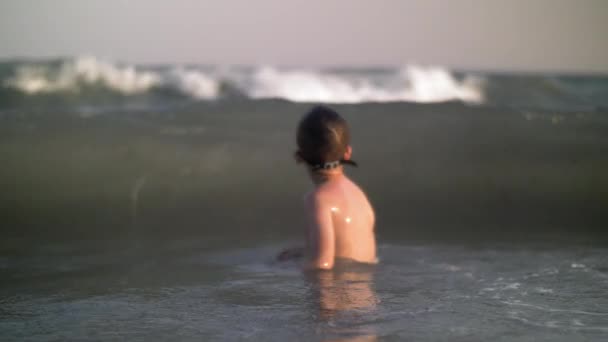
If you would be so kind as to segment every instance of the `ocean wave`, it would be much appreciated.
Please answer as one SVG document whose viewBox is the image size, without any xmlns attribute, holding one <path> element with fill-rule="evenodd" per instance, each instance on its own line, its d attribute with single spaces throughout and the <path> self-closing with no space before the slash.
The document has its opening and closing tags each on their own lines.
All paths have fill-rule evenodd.
<svg viewBox="0 0 608 342">
<path fill-rule="evenodd" d="M 13 76 L 4 81 L 4 86 L 14 88 L 28 94 L 63 92 L 69 91 L 77 92 L 82 85 L 98 84 L 126 95 L 144 92 L 160 84 L 162 79 L 155 72 L 139 71 L 133 66 L 126 66 L 122 67 L 109 62 L 101 61 L 93 57 L 82 57 L 71 61 L 64 62 L 58 68 L 45 64 L 24 65 L 17 68 Z"/>
<path fill-rule="evenodd" d="M 281 69 L 270 67 L 263 67 L 246 70 L 224 72 L 210 69 L 177 67 L 149 68 L 113 63 L 92 57 L 80 57 L 55 65 L 48 63 L 30 63 L 17 66 L 12 74 L 1 83 L 5 86 L 28 95 L 46 94 L 77 93 L 84 87 L 97 87 L 115 92 L 123 96 L 142 94 L 155 89 L 168 89 L 197 100 L 214 100 L 225 96 L 224 88 L 231 89 L 252 99 L 264 99 L 275 98 L 298 102 L 350 103 L 407 101 L 412 102 L 440 102 L 456 100 L 471 103 L 481 103 L 484 99 L 482 79 L 469 76 L 460 80 L 447 70 L 439 67 L 408 66 L 380 75 L 354 71 L 350 73 L 300 69 Z"/>
<path fill-rule="evenodd" d="M 254 86 L 247 94 L 253 98 L 281 98 L 296 102 L 358 103 L 363 102 L 393 102 L 397 101 L 420 102 L 443 102 L 453 100 L 459 100 L 464 102 L 479 103 L 483 102 L 483 92 L 480 79 L 466 78 L 462 81 L 458 81 L 450 72 L 443 68 L 433 67 L 406 66 L 395 75 L 376 82 L 370 77 L 362 77 L 358 75 L 349 76 L 324 73 L 316 71 L 280 71 L 274 68 L 266 67 L 258 70 L 253 74 Z"/>
<path fill-rule="evenodd" d="M 199 71 L 193 70 L 189 70 L 178 68 L 170 72 L 166 82 L 164 83 L 169 86 L 177 88 L 182 94 L 188 95 L 196 99 L 203 99 L 210 100 L 218 98 L 220 94 L 220 82 L 209 75 Z"/>
<path fill-rule="evenodd" d="M 145 104 L 146 108 L 162 108 L 186 101 L 210 101 L 230 99 L 274 99 L 310 103 L 332 103 L 401 102 L 432 103 L 453 101 L 469 104 L 532 110 L 535 114 L 537 109 L 561 112 L 605 110 L 608 106 L 608 77 L 602 76 L 492 74 L 475 72 L 456 72 L 437 66 L 406 65 L 396 68 L 359 69 L 353 68 L 340 69 L 282 68 L 270 66 L 245 67 L 189 66 L 172 65 L 148 66 L 112 62 L 91 56 L 56 61 L 24 61 L 0 62 L 0 109 L 7 109 L 51 103 L 72 106 L 102 108 L 131 108 Z"/>
<path fill-rule="evenodd" d="M 116 92 L 122 95 L 132 95 L 144 93 L 156 88 L 165 88 L 172 89 L 196 99 L 216 99 L 219 94 L 219 85 L 217 81 L 208 75 L 198 71 L 181 68 L 174 68 L 168 71 L 145 70 L 129 65 L 123 66 L 100 60 L 94 57 L 83 57 L 64 62 L 58 67 L 46 64 L 23 65 L 17 67 L 13 75 L 3 82 L 5 87 L 12 88 L 29 95 L 55 93 L 78 93 L 84 86 L 96 86 Z"/>
</svg>

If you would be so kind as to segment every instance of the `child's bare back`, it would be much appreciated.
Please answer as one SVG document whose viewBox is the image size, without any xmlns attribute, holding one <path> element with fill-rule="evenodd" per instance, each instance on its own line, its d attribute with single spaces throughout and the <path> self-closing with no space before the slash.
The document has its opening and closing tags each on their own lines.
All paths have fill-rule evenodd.
<svg viewBox="0 0 608 342">
<path fill-rule="evenodd" d="M 310 257 L 311 267 L 318 268 L 332 268 L 335 258 L 348 259 L 360 262 L 371 263 L 376 262 L 376 249 L 374 229 L 375 218 L 373 210 L 366 196 L 360 188 L 341 172 L 327 175 L 327 180 L 320 184 L 306 196 L 306 209 L 308 218 L 307 231 L 308 249 L 307 253 Z"/>
<path fill-rule="evenodd" d="M 344 174 L 343 165 L 358 165 L 351 160 L 352 152 L 349 129 L 345 120 L 334 111 L 325 107 L 319 106 L 312 109 L 300 122 L 297 132 L 298 149 L 296 153 L 296 162 L 305 164 L 309 175 L 315 187 L 306 197 L 305 201 L 307 221 L 306 228 L 306 247 L 303 251 L 306 258 L 306 269 L 332 269 L 337 259 L 347 259 L 359 262 L 376 263 L 376 249 L 374 231 L 375 216 L 372 207 L 363 191 Z M 279 255 L 279 260 L 286 260 L 302 255 L 302 249 L 288 249 Z"/>
</svg>

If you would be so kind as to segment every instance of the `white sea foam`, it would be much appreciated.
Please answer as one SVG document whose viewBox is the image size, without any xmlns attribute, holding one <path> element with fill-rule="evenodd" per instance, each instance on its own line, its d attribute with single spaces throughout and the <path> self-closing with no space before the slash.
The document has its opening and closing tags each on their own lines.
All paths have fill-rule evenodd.
<svg viewBox="0 0 608 342">
<path fill-rule="evenodd" d="M 292 70 L 282 71 L 269 67 L 261 68 L 254 73 L 252 82 L 253 87 L 245 92 L 252 98 L 281 98 L 297 102 L 314 102 L 347 103 L 408 101 L 413 102 L 441 102 L 455 100 L 471 103 L 480 103 L 484 100 L 482 79 L 471 77 L 467 77 L 460 82 L 446 69 L 435 67 L 406 66 L 392 77 L 381 82 L 375 82 L 370 78 L 358 76 L 340 75 L 315 71 Z"/>
<path fill-rule="evenodd" d="M 134 66 L 127 66 L 121 67 L 109 62 L 101 61 L 93 57 L 83 57 L 63 63 L 57 71 L 46 65 L 27 65 L 19 67 L 16 72 L 15 76 L 5 81 L 6 86 L 13 87 L 29 94 L 63 91 L 78 91 L 80 84 L 94 84 L 98 83 L 124 94 L 131 94 L 140 93 L 160 84 L 162 80 L 157 73 L 146 71 L 138 71 Z"/>
<path fill-rule="evenodd" d="M 120 67 L 108 62 L 100 61 L 93 57 L 78 58 L 73 65 L 67 64 L 65 68 L 73 73 L 71 78 L 77 80 L 81 79 L 88 83 L 92 84 L 100 82 L 109 88 L 116 90 L 124 94 L 130 94 L 143 92 L 161 83 L 161 79 L 157 73 L 145 71 L 138 71 L 132 66 Z M 74 70 L 70 70 L 72 66 Z"/>
<path fill-rule="evenodd" d="M 502 301 L 502 303 L 512 306 L 519 306 L 526 307 L 546 312 L 560 312 L 577 314 L 593 316 L 608 316 L 608 312 L 599 312 L 570 309 L 553 308 L 548 306 L 538 305 L 523 302 L 519 300 L 513 300 L 511 301 Z"/>
<path fill-rule="evenodd" d="M 180 68 L 172 70 L 169 83 L 174 85 L 183 93 L 197 99 L 202 99 L 209 100 L 217 98 L 219 96 L 220 86 L 218 81 L 205 73 L 195 70 L 187 70 Z"/>
<path fill-rule="evenodd" d="M 554 292 L 554 290 L 549 288 L 541 287 L 536 287 L 534 290 L 539 293 L 544 294 L 553 294 Z"/>
<path fill-rule="evenodd" d="M 164 87 L 173 88 L 182 93 L 197 99 L 215 99 L 219 94 L 219 83 L 213 78 L 198 70 L 188 70 L 181 68 L 175 68 L 168 72 L 145 70 L 128 65 L 122 66 L 98 59 L 94 57 L 81 57 L 63 63 L 59 68 L 53 68 L 48 65 L 25 65 L 17 68 L 14 76 L 4 81 L 4 85 L 24 92 L 28 94 L 47 93 L 66 91 L 79 92 L 81 85 L 100 85 L 124 95 L 131 95 L 145 92 L 156 87 Z"/>
<path fill-rule="evenodd" d="M 7 87 L 11 87 L 22 91 L 28 94 L 33 94 L 43 92 L 51 92 L 69 88 L 71 84 L 67 84 L 62 80 L 57 80 L 53 81 L 48 79 L 46 75 L 46 68 L 41 66 L 24 66 L 18 68 L 14 76 L 4 81 L 4 85 Z"/>
<path fill-rule="evenodd" d="M 114 63 L 92 57 L 81 57 L 63 62 L 59 66 L 47 63 L 27 64 L 18 67 L 13 76 L 3 81 L 4 86 L 14 88 L 31 95 L 41 93 L 66 92 L 78 92 L 82 86 L 101 86 L 124 95 L 140 94 L 159 87 L 171 89 L 190 97 L 201 100 L 212 100 L 222 96 L 220 84 L 225 83 L 246 96 L 255 99 L 278 98 L 298 102 L 356 103 L 365 102 L 392 102 L 396 101 L 427 102 L 462 101 L 468 103 L 480 103 L 484 102 L 483 79 L 470 76 L 460 79 L 444 68 L 434 67 L 408 66 L 378 74 L 371 72 L 353 70 L 346 72 L 338 72 L 298 69 L 279 69 L 271 67 L 263 67 L 251 70 L 233 70 L 226 72 L 203 70 L 199 68 L 146 68 Z"/>
</svg>

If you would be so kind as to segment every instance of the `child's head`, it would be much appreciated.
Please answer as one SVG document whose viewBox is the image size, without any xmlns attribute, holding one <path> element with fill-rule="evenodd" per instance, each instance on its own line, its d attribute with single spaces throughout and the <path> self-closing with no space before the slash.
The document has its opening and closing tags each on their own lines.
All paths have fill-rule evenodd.
<svg viewBox="0 0 608 342">
<path fill-rule="evenodd" d="M 298 126 L 297 133 L 298 157 L 311 166 L 313 170 L 333 168 L 343 163 L 357 165 L 350 160 L 351 153 L 349 128 L 346 122 L 338 113 L 331 109 L 323 106 L 315 106 L 302 118 Z"/>
</svg>

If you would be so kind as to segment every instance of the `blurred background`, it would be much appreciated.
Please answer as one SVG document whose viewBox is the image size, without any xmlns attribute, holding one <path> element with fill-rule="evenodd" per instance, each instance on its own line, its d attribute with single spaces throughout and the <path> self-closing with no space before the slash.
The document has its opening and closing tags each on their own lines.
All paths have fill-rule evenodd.
<svg viewBox="0 0 608 342">
<path fill-rule="evenodd" d="M 547 340 L 605 337 L 607 323 L 599 306 L 605 302 L 608 210 L 608 23 L 608 2 L 601 0 L 317 1 L 73 0 L 7 1 L 0 2 L 0 262 L 1 294 L 0 325 L 7 339 L 57 339 L 112 338 L 104 332 L 110 326 L 120 338 L 173 337 L 180 321 L 187 325 L 185 338 L 237 339 L 267 336 L 270 323 L 253 320 L 241 330 L 231 330 L 221 320 L 199 322 L 200 313 L 185 308 L 193 298 L 215 298 L 197 309 L 247 322 L 266 306 L 266 295 L 252 277 L 277 293 L 287 287 L 298 293 L 295 272 L 278 275 L 257 264 L 244 277 L 237 264 L 268 261 L 280 247 L 302 240 L 301 197 L 312 186 L 304 169 L 294 163 L 295 128 L 300 117 L 314 104 L 327 104 L 343 115 L 352 127 L 354 158 L 361 166 L 347 171 L 367 192 L 377 212 L 378 242 L 395 279 L 377 280 L 377 296 L 388 303 L 375 319 L 384 324 L 360 323 L 383 336 L 432 340 L 470 336 L 501 337 L 506 330 Z M 406 331 L 398 308 L 441 308 L 438 322 L 458 322 L 452 311 L 477 321 L 476 311 L 499 317 L 476 328 L 445 331 L 423 319 Z M 273 313 L 267 322 L 284 320 L 285 328 L 275 338 L 317 339 L 295 309 Z M 520 301 L 549 310 L 531 309 L 503 318 L 504 300 Z M 466 283 L 472 279 L 509 278 L 496 270 L 509 273 L 512 282 L 477 287 Z M 132 332 L 144 312 L 164 313 L 147 322 L 149 330 Z M 522 287 L 522 291 L 485 308 L 498 288 L 508 292 Z M 397 284 L 418 284 L 433 291 L 410 297 L 410 288 L 393 288 Z M 534 273 L 552 278 L 528 288 L 523 277 Z M 597 314 L 563 313 L 568 307 L 549 305 L 570 302 L 584 303 L 575 310 Z M 525 301 L 529 292 L 547 296 L 549 290 L 562 296 Z M 167 295 L 194 283 L 177 303 Z M 167 301 L 153 311 L 143 295 Z M 477 309 L 451 299 L 472 296 Z M 585 288 L 587 297 L 558 289 Z M 77 318 L 61 314 L 64 307 L 82 313 Z M 480 248 L 454 251 L 443 244 Z M 405 260 L 423 260 L 406 268 L 398 266 Z M 438 282 L 464 287 L 434 289 Z M 213 292 L 217 286 L 239 289 L 232 292 Z M 279 304 L 297 300 L 284 294 Z M 448 310 L 438 297 L 459 309 Z M 403 296 L 405 304 L 390 301 Z M 123 326 L 113 318 L 132 322 Z M 361 325 L 347 320 L 346 327 Z"/>
<path fill-rule="evenodd" d="M 460 1 L 300 2 L 260 1 L 255 3 L 199 1 L 8 1 L 1 4 L 0 130 L 2 234 L 8 237 L 85 237 L 133 233 L 182 237 L 182 230 L 214 236 L 227 231 L 281 238 L 299 231 L 292 228 L 308 179 L 291 159 L 296 121 L 314 102 L 331 104 L 351 121 L 356 156 L 363 166 L 352 174 L 369 192 L 379 212 L 381 237 L 396 234 L 412 237 L 429 234 L 428 226 L 436 226 L 430 237 L 476 235 L 499 230 L 507 235 L 533 234 L 542 230 L 601 233 L 607 222 L 608 184 L 607 172 L 608 42 L 600 37 L 608 31 L 608 5 L 603 1 L 488 1 Z"/>
</svg>

